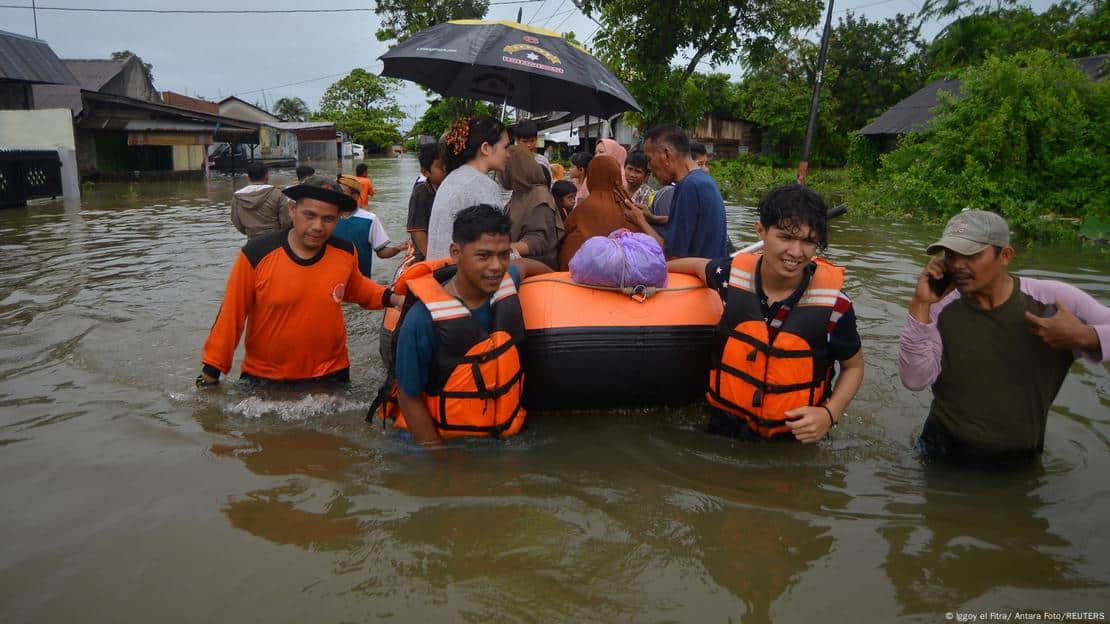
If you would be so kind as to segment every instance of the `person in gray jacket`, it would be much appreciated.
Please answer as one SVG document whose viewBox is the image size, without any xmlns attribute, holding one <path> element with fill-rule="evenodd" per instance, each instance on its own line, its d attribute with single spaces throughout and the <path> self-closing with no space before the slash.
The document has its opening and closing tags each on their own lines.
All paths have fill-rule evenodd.
<svg viewBox="0 0 1110 624">
<path fill-rule="evenodd" d="M 282 191 L 269 183 L 268 169 L 264 163 L 252 162 L 246 167 L 250 184 L 236 191 L 233 196 L 230 214 L 231 220 L 236 229 L 250 240 L 273 231 L 291 227 L 291 218 Z"/>
</svg>

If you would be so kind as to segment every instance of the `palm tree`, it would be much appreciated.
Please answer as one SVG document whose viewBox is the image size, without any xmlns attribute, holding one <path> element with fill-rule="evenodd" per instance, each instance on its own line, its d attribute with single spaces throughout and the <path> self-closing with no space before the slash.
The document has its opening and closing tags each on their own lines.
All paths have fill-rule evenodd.
<svg viewBox="0 0 1110 624">
<path fill-rule="evenodd" d="M 273 109 L 274 114 L 284 121 L 303 121 L 309 116 L 310 111 L 306 103 L 299 97 L 281 98 L 274 102 Z"/>
</svg>

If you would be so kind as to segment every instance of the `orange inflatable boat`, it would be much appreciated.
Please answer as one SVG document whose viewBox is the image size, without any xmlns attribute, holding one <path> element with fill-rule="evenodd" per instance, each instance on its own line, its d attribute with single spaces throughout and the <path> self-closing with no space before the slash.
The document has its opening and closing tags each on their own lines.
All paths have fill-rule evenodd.
<svg viewBox="0 0 1110 624">
<path fill-rule="evenodd" d="M 581 409 L 651 405 L 678 405 L 704 400 L 716 327 L 724 308 L 718 294 L 690 275 L 670 273 L 667 289 L 616 290 L 575 284 L 565 271 L 530 277 L 520 284 L 519 294 L 527 335 L 522 351 L 525 375 L 524 404 L 529 409 Z M 387 308 L 381 340 L 383 358 L 388 358 L 392 334 L 401 312 Z"/>
</svg>

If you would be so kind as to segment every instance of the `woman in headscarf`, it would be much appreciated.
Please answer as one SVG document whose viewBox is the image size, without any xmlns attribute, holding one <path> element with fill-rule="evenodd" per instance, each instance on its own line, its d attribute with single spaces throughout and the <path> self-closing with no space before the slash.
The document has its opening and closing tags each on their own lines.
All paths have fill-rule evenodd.
<svg viewBox="0 0 1110 624">
<path fill-rule="evenodd" d="M 613 139 L 608 138 L 604 139 L 600 139 L 595 148 L 595 156 L 606 155 L 616 159 L 619 165 L 621 173 L 621 180 L 622 186 L 627 186 L 627 182 L 625 178 L 624 169 L 626 163 L 627 153 L 626 149 Z"/>
<path fill-rule="evenodd" d="M 597 156 L 590 162 L 587 174 L 590 195 L 570 214 L 565 223 L 566 235 L 559 253 L 559 266 L 562 271 L 568 270 L 570 260 L 587 239 L 594 236 L 607 236 L 616 229 L 625 228 L 635 232 L 642 232 L 643 228 L 625 219 L 625 211 L 614 189 L 623 189 L 620 165 L 616 159 L 608 155 Z"/>
<path fill-rule="evenodd" d="M 503 187 L 513 192 L 505 209 L 511 220 L 510 238 L 513 250 L 522 256 L 543 262 L 553 269 L 557 268 L 558 245 L 564 234 L 564 224 L 557 204 L 552 195 L 542 167 L 535 159 L 532 153 L 520 144 L 509 147 L 508 159 L 501 179 Z"/>
</svg>

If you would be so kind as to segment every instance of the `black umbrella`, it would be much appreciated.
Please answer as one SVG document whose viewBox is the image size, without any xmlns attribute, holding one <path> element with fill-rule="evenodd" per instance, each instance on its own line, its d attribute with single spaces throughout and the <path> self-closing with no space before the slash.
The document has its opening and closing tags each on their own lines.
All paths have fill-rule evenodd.
<svg viewBox="0 0 1110 624">
<path fill-rule="evenodd" d="M 552 31 L 505 21 L 459 20 L 437 25 L 415 34 L 380 57 L 385 65 L 381 75 L 413 81 L 441 95 L 490 101 L 533 112 L 559 111 L 607 116 L 629 110 L 642 110 L 617 78 L 596 58 Z"/>
</svg>

